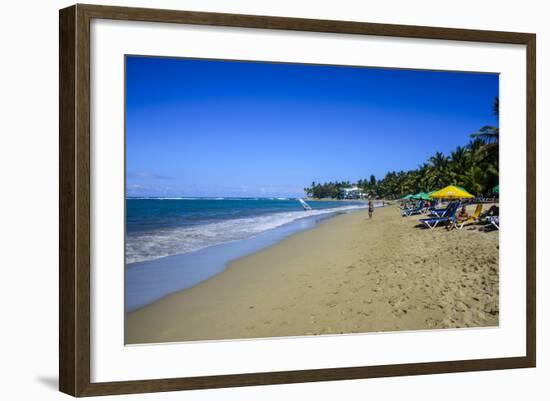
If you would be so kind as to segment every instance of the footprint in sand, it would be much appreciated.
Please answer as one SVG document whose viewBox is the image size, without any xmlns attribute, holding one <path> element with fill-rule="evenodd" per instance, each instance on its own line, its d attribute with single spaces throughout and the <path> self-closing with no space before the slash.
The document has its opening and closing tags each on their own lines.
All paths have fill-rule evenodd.
<svg viewBox="0 0 550 401">
<path fill-rule="evenodd" d="M 408 313 L 406 309 L 395 309 L 391 311 L 394 317 L 400 318 Z"/>
<path fill-rule="evenodd" d="M 425 321 L 426 327 L 429 328 L 433 328 L 437 327 L 437 323 L 435 319 L 431 318 L 427 318 Z"/>
</svg>

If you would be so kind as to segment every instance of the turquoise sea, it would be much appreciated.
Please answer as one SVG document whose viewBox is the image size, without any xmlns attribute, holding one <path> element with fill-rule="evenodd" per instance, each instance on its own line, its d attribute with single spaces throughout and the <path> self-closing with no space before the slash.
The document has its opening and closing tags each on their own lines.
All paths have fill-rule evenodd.
<svg viewBox="0 0 550 401">
<path fill-rule="evenodd" d="M 272 245 L 289 235 L 312 227 L 320 221 L 338 214 L 351 212 L 367 206 L 365 202 L 341 201 L 307 201 L 312 210 L 304 210 L 298 199 L 280 198 L 127 198 L 126 203 L 126 240 L 125 299 L 127 311 L 131 311 L 154 301 L 173 292 L 190 287 L 222 271 L 230 261 Z"/>
<path fill-rule="evenodd" d="M 309 201 L 312 210 L 305 211 L 297 199 L 279 198 L 128 198 L 126 202 L 126 263 L 131 263 L 156 259 L 167 256 L 194 251 L 214 245 L 247 238 L 302 218 L 331 214 L 363 207 L 365 203 L 355 202 L 327 201 Z"/>
</svg>

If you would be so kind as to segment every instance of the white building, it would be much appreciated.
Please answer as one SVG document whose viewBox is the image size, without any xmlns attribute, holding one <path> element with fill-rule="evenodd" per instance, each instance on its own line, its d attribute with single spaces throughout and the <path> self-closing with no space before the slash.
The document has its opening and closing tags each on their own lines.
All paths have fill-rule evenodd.
<svg viewBox="0 0 550 401">
<path fill-rule="evenodd" d="M 340 191 L 340 197 L 344 199 L 359 199 L 366 198 L 367 194 L 362 192 L 360 188 L 356 186 L 352 186 L 354 187 L 345 188 L 341 188 Z"/>
</svg>

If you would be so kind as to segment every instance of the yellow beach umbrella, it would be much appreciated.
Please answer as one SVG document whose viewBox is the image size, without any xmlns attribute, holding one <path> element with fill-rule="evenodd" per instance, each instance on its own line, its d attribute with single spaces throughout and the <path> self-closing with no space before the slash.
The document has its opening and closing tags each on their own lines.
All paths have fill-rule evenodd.
<svg viewBox="0 0 550 401">
<path fill-rule="evenodd" d="M 433 198 L 456 199 L 473 198 L 475 197 L 464 189 L 456 186 L 450 185 L 442 189 L 434 192 L 429 195 Z"/>
</svg>

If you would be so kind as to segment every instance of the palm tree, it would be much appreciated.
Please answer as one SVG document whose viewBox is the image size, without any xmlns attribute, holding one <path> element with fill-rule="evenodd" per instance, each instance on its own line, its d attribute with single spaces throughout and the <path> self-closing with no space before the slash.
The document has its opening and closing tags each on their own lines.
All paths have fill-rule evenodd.
<svg viewBox="0 0 550 401">
<path fill-rule="evenodd" d="M 481 128 L 476 132 L 469 135 L 473 138 L 478 138 L 482 140 L 487 144 L 491 144 L 498 143 L 499 139 L 499 128 L 497 127 L 486 125 Z"/>
<path fill-rule="evenodd" d="M 411 187 L 411 192 L 427 191 L 431 190 L 434 186 L 435 176 L 433 167 L 429 163 L 424 163 L 418 166 L 417 170 L 413 171 L 411 175 L 412 184 Z"/>
<path fill-rule="evenodd" d="M 436 154 L 429 159 L 433 169 L 434 178 L 433 182 L 434 186 L 441 187 L 445 185 L 450 181 L 449 172 L 449 158 L 441 152 L 437 152 Z"/>
<path fill-rule="evenodd" d="M 436 154 L 429 159 L 432 164 L 433 167 L 437 170 L 442 170 L 446 168 L 448 161 L 448 157 L 446 156 L 441 152 L 437 152 Z"/>
<path fill-rule="evenodd" d="M 498 126 L 486 125 L 479 129 L 479 131 L 470 135 L 473 138 L 478 138 L 482 140 L 487 144 L 491 144 L 498 143 L 499 139 L 499 130 Z M 499 118 L 499 98 L 498 96 L 494 98 L 493 107 L 493 114 L 497 119 L 497 123 Z"/>
<path fill-rule="evenodd" d="M 457 147 L 455 151 L 451 153 L 449 165 L 450 174 L 451 182 L 456 184 L 459 180 L 461 175 L 471 166 L 472 162 L 471 156 L 466 147 Z"/>
<path fill-rule="evenodd" d="M 471 166 L 461 177 L 465 188 L 470 192 L 476 195 L 482 195 L 485 189 L 487 189 L 487 172 L 479 166 Z"/>
<path fill-rule="evenodd" d="M 497 177 L 496 182 L 498 182 L 498 171 L 499 149 L 499 127 L 487 125 L 482 127 L 479 131 L 470 135 L 474 140 L 476 145 L 476 161 L 481 164 L 492 165 L 492 175 Z M 493 113 L 497 119 L 498 123 L 499 115 L 499 99 L 497 96 L 493 103 Z"/>
</svg>

